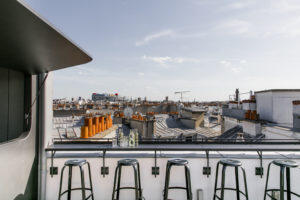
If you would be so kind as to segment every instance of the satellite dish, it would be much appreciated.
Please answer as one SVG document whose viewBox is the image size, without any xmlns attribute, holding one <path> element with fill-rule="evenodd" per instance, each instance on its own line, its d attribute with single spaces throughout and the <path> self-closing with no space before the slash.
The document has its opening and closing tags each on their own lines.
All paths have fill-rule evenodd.
<svg viewBox="0 0 300 200">
<path fill-rule="evenodd" d="M 126 118 L 131 118 L 133 114 L 133 112 L 132 108 L 128 107 L 127 106 L 124 110 L 124 114 Z"/>
<path fill-rule="evenodd" d="M 184 108 L 184 104 L 182 103 L 179 104 L 179 109 L 180 109 Z"/>
</svg>

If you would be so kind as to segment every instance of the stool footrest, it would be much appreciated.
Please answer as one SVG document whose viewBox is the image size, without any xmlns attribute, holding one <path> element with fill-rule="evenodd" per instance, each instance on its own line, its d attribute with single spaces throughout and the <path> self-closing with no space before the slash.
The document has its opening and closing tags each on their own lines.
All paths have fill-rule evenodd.
<svg viewBox="0 0 300 200">
<path fill-rule="evenodd" d="M 281 192 L 280 191 L 280 189 L 270 189 L 266 190 L 267 193 L 266 194 L 271 197 L 269 193 L 268 195 L 268 192 L 277 191 Z M 290 193 L 298 197 L 300 197 L 300 195 L 294 192 L 290 191 Z M 284 190 L 282 191 L 287 192 L 287 190 Z"/>
<path fill-rule="evenodd" d="M 69 191 L 78 190 L 82 190 L 82 189 L 86 190 L 90 190 L 91 192 L 91 188 L 74 188 L 70 189 L 71 190 Z M 68 192 L 69 190 L 66 190 L 59 195 L 61 196 Z"/>
<path fill-rule="evenodd" d="M 120 188 L 115 190 L 115 191 L 123 189 L 132 189 L 136 190 L 136 188 L 134 187 L 120 187 Z M 138 188 L 138 190 L 139 190 L 139 189 Z"/>
<path fill-rule="evenodd" d="M 175 186 L 173 187 L 168 187 L 168 189 L 184 189 L 185 190 L 189 188 L 184 187 L 179 187 Z"/>
<path fill-rule="evenodd" d="M 86 200 L 92 197 L 93 194 L 90 194 L 89 196 L 84 199 Z"/>
<path fill-rule="evenodd" d="M 225 187 L 224 190 L 227 190 L 236 191 L 236 188 L 229 188 Z M 242 191 L 240 189 L 239 193 L 240 193 L 245 196 L 247 195 Z M 216 191 L 223 189 L 221 188 L 216 188 Z M 217 194 L 216 197 L 218 197 Z"/>
</svg>

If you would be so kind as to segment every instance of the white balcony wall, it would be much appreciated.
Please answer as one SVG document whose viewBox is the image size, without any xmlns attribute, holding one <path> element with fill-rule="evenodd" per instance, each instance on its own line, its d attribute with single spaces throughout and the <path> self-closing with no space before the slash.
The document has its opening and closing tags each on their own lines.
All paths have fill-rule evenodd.
<svg viewBox="0 0 300 200">
<path fill-rule="evenodd" d="M 191 174 L 192 189 L 193 195 L 193 199 L 197 200 L 196 190 L 203 189 L 204 198 L 200 200 L 211 200 L 213 195 L 216 165 L 219 160 L 223 158 L 232 158 L 241 160 L 246 171 L 248 186 L 250 200 L 262 200 L 265 186 L 267 166 L 274 158 L 284 158 L 292 155 L 280 155 L 276 153 L 264 153 L 269 157 L 263 160 L 264 174 L 263 178 L 255 175 L 255 167 L 259 166 L 260 162 L 255 153 L 239 154 L 232 154 L 216 152 L 211 154 L 210 165 L 212 168 L 212 174 L 208 177 L 202 174 L 202 169 L 206 164 L 206 160 L 204 154 L 202 154 L 192 158 L 188 158 Z M 154 158 L 150 158 L 143 154 L 141 158 L 137 158 L 141 167 L 141 179 L 144 196 L 146 200 L 162 200 L 165 176 L 166 163 L 169 158 L 164 157 L 164 154 L 160 155 L 164 158 L 158 158 L 157 164 L 160 169 L 160 173 L 156 178 L 151 173 L 151 167 L 154 166 Z M 102 165 L 102 158 L 86 158 L 91 164 L 93 186 L 95 199 L 100 200 L 107 200 L 111 199 L 113 185 L 114 173 L 117 162 L 122 156 L 106 158 L 106 164 L 109 168 L 109 175 L 103 177 L 100 173 L 100 169 Z M 65 161 L 72 158 L 54 158 L 54 166 L 59 167 L 59 174 L 51 177 L 49 173 L 50 161 L 48 157 L 47 168 L 46 200 L 57 199 L 59 187 L 60 173 Z M 180 185 L 184 186 L 185 181 L 183 168 L 179 167 L 174 167 L 171 172 L 171 185 Z M 122 172 L 122 181 L 121 185 L 133 185 L 133 177 L 132 168 L 126 167 Z M 291 179 L 292 189 L 296 192 L 300 193 L 299 185 L 300 169 L 292 169 L 291 174 Z M 279 181 L 279 167 L 274 166 L 271 171 L 270 176 L 270 187 L 278 187 Z M 180 200 L 186 199 L 185 191 L 174 190 L 169 192 L 169 199 Z M 234 187 L 235 185 L 234 173 L 233 169 L 229 168 L 226 172 L 226 185 Z M 125 190 L 121 192 L 121 200 L 130 200 L 134 199 L 134 192 Z M 73 171 L 73 186 L 80 187 L 79 169 Z M 225 192 L 225 199 L 235 199 L 235 192 Z M 80 199 L 82 194 L 78 191 L 73 193 L 72 200 Z M 67 170 L 65 170 L 63 185 L 65 190 L 67 186 Z M 240 176 L 240 188 L 244 188 L 243 185 L 242 176 Z M 299 157 L 293 155 L 293 160 L 300 162 Z M 87 181 L 87 171 L 85 171 L 86 175 L 86 183 Z M 129 157 L 128 153 L 123 157 Z M 291 199 L 295 200 L 298 198 L 294 197 Z M 178 157 L 183 156 L 178 154 Z M 177 155 L 172 156 L 177 157 Z"/>
</svg>

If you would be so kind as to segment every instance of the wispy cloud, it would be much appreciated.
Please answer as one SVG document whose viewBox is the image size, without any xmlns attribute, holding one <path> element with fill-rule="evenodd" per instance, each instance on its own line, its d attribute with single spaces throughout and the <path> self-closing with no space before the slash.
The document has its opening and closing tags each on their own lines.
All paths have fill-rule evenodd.
<svg viewBox="0 0 300 200">
<path fill-rule="evenodd" d="M 234 73 L 236 74 L 240 73 L 243 69 L 244 66 L 242 66 L 248 62 L 245 60 L 236 59 L 232 59 L 230 60 L 221 60 L 219 63 L 228 70 L 229 70 Z"/>
<path fill-rule="evenodd" d="M 167 64 L 179 64 L 187 62 L 193 63 L 197 63 L 200 62 L 200 59 L 196 58 L 184 57 L 173 57 L 167 56 L 163 57 L 159 57 L 147 56 L 145 55 L 141 57 L 143 58 L 141 59 L 151 61 L 160 64 L 162 66 L 168 67 Z"/>
<path fill-rule="evenodd" d="M 176 31 L 171 29 L 167 29 L 158 32 L 147 35 L 141 40 L 139 40 L 134 44 L 137 46 L 141 46 L 149 44 L 152 41 L 162 38 L 182 39 L 195 38 L 203 37 L 207 35 L 207 33 L 202 31 L 202 32 L 195 31 L 193 32 L 186 32 L 186 30 Z"/>
<path fill-rule="evenodd" d="M 300 11 L 300 1 L 298 0 L 277 0 L 273 1 L 269 1 L 269 9 L 265 9 L 264 11 L 266 11 L 268 13 L 287 13 L 296 12 Z"/>
<path fill-rule="evenodd" d="M 296 17 L 298 18 L 294 18 L 288 21 L 288 22 L 281 26 L 278 32 L 279 34 L 284 36 L 287 37 L 296 37 L 300 36 L 300 17 Z"/>
<path fill-rule="evenodd" d="M 241 1 L 235 1 L 227 6 L 227 8 L 236 10 L 241 9 L 247 8 L 255 3 L 255 1 L 253 0 L 249 1 L 245 0 Z"/>
<path fill-rule="evenodd" d="M 219 32 L 223 32 L 227 34 L 240 35 L 247 35 L 252 34 L 255 32 L 251 31 L 252 25 L 250 22 L 243 20 L 235 19 L 231 19 L 233 20 L 228 20 L 220 22 L 215 28 L 215 30 Z"/>
<path fill-rule="evenodd" d="M 150 41 L 164 37 L 169 37 L 173 35 L 174 35 L 174 31 L 170 29 L 166 30 L 164 30 L 156 33 L 150 34 L 146 36 L 141 40 L 138 41 L 134 44 L 137 46 L 141 46 L 149 43 Z"/>
</svg>

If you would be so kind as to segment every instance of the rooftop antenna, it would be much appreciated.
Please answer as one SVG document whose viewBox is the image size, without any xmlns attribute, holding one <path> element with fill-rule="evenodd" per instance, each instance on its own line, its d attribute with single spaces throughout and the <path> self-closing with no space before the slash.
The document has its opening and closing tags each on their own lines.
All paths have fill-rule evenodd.
<svg viewBox="0 0 300 200">
<path fill-rule="evenodd" d="M 180 96 L 181 100 L 182 103 L 183 101 L 183 94 L 185 93 L 192 92 L 190 91 L 177 91 L 173 94 L 180 94 L 181 98 Z"/>
<path fill-rule="evenodd" d="M 235 101 L 239 101 L 239 89 L 237 88 L 235 92 Z"/>
</svg>

